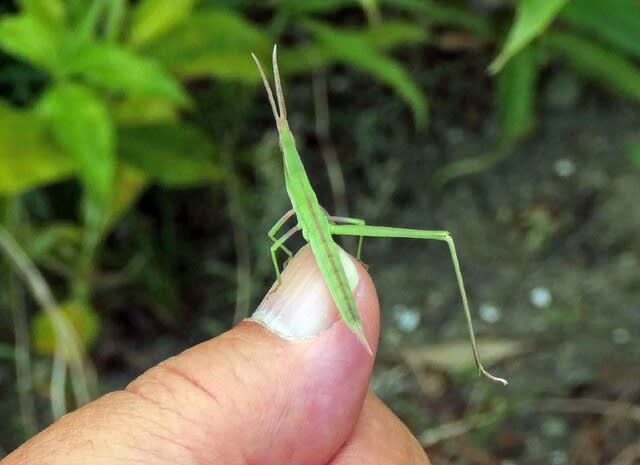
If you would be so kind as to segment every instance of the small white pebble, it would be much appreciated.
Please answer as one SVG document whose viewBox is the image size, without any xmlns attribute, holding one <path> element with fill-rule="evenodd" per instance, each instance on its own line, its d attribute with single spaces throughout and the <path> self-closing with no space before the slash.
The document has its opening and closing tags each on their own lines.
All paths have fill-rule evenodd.
<svg viewBox="0 0 640 465">
<path fill-rule="evenodd" d="M 492 304 L 487 304 L 485 303 L 480 306 L 479 310 L 480 316 L 482 320 L 488 323 L 495 323 L 500 320 L 502 315 L 500 309 L 496 306 Z"/>
<path fill-rule="evenodd" d="M 612 339 L 614 343 L 621 345 L 625 344 L 629 342 L 631 338 L 630 332 L 625 328 L 617 328 L 612 331 Z"/>
<path fill-rule="evenodd" d="M 420 322 L 421 316 L 418 310 L 401 304 L 393 305 L 392 313 L 393 311 L 393 317 L 399 329 L 404 332 L 407 333 L 414 331 L 418 326 Z"/>
<path fill-rule="evenodd" d="M 566 158 L 562 158 L 555 161 L 554 165 L 554 169 L 557 175 L 561 177 L 568 177 L 574 174 L 576 170 L 576 164 L 571 160 Z"/>
<path fill-rule="evenodd" d="M 546 308 L 551 304 L 552 300 L 552 296 L 550 291 L 545 287 L 536 287 L 530 291 L 530 301 L 535 307 L 540 308 Z"/>
</svg>

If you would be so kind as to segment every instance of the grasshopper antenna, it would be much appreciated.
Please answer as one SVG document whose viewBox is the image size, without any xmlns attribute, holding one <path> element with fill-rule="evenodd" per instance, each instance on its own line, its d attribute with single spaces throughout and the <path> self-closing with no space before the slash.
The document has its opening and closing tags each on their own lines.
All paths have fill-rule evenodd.
<svg viewBox="0 0 640 465">
<path fill-rule="evenodd" d="M 278 122 L 280 118 L 274 97 L 270 86 L 260 62 L 254 53 L 251 53 L 251 57 L 252 56 L 257 66 L 265 88 L 266 90 L 271 107 L 276 122 Z"/>
<path fill-rule="evenodd" d="M 274 77 L 274 83 L 278 102 L 278 106 L 280 110 L 280 115 L 282 119 L 286 121 L 287 117 L 286 107 L 284 97 L 277 60 L 277 45 L 274 45 L 272 56 L 272 61 Z"/>
</svg>

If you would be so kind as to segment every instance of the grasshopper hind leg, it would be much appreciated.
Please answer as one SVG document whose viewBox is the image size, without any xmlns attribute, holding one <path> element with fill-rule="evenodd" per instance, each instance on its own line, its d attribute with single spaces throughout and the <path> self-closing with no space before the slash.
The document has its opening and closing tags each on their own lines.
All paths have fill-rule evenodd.
<svg viewBox="0 0 640 465">
<path fill-rule="evenodd" d="M 423 239 L 437 240 L 446 242 L 448 245 L 461 297 L 475 363 L 478 369 L 479 373 L 492 381 L 506 385 L 507 381 L 501 378 L 496 377 L 485 370 L 481 362 L 476 343 L 469 306 L 454 242 L 449 232 L 445 231 L 436 231 L 389 227 L 365 225 L 334 225 L 330 226 L 331 234 L 339 235 L 396 238 Z"/>
</svg>

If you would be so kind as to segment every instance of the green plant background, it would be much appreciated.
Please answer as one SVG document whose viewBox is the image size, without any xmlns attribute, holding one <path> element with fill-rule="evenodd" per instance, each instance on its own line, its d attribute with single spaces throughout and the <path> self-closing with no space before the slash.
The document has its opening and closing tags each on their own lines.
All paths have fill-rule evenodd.
<svg viewBox="0 0 640 465">
<path fill-rule="evenodd" d="M 640 275 L 640 134 L 640 4 L 635 0 L 306 0 L 139 0 L 25 0 L 0 2 L 0 393 L 0 457 L 63 413 L 103 392 L 121 387 L 147 367 L 181 349 L 222 332 L 251 311 L 272 280 L 266 231 L 287 207 L 275 130 L 250 52 L 266 60 L 277 42 L 294 129 L 305 163 L 323 204 L 332 212 L 366 218 L 372 223 L 451 230 L 456 239 L 478 322 L 483 355 L 513 382 L 506 391 L 474 378 L 454 281 L 441 278 L 450 267 L 445 251 L 434 245 L 368 240 L 364 255 L 378 286 L 384 315 L 383 336 L 373 386 L 427 447 L 434 463 L 456 461 L 599 463 L 628 457 L 640 429 L 637 417 L 615 414 L 640 401 L 638 358 Z"/>
</svg>

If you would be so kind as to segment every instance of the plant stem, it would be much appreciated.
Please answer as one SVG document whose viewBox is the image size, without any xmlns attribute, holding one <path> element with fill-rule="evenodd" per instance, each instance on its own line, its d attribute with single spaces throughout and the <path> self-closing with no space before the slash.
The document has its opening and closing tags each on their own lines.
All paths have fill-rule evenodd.
<svg viewBox="0 0 640 465">
<path fill-rule="evenodd" d="M 23 292 L 17 282 L 14 274 L 7 270 L 5 283 L 7 290 L 8 302 L 13 320 L 15 343 L 14 359 L 16 370 L 16 388 L 22 423 L 25 437 L 32 437 L 38 430 L 38 423 L 35 411 L 35 404 L 32 396 L 33 386 L 28 325 Z M 3 202 L 2 221 L 10 231 L 15 231 L 20 221 L 20 202 L 18 198 L 13 198 Z"/>
<path fill-rule="evenodd" d="M 9 300 L 12 307 L 15 341 L 16 388 L 21 414 L 21 420 L 24 430 L 25 437 L 29 438 L 39 431 L 38 421 L 36 416 L 34 399 L 32 395 L 33 391 L 33 382 L 31 361 L 31 357 L 29 347 L 30 342 L 29 338 L 28 323 L 26 315 L 23 289 L 19 286 L 15 277 L 12 273 L 8 278 L 8 290 Z"/>
<path fill-rule="evenodd" d="M 56 301 L 45 279 L 26 254 L 12 236 L 4 227 L 0 226 L 0 247 L 16 270 L 23 278 L 30 289 L 31 293 L 41 308 L 50 317 L 56 336 L 56 357 L 61 356 L 70 362 L 71 367 L 73 386 L 77 404 L 81 405 L 87 403 L 90 399 L 87 367 L 85 366 L 84 355 L 76 331 L 62 314 Z M 54 377 L 59 373 L 55 372 L 52 375 L 52 385 L 60 388 L 58 378 Z"/>
<path fill-rule="evenodd" d="M 248 316 L 251 297 L 251 268 L 250 243 L 246 223 L 245 211 L 240 204 L 241 192 L 236 171 L 231 153 L 233 145 L 230 141 L 223 147 L 221 157 L 226 174 L 225 183 L 228 201 L 228 210 L 237 257 L 236 276 L 237 289 L 234 316 L 234 325 Z"/>
<path fill-rule="evenodd" d="M 108 5 L 105 29 L 105 39 L 109 42 L 116 42 L 120 36 L 126 5 L 124 0 L 112 0 Z"/>
<path fill-rule="evenodd" d="M 104 212 L 107 210 L 101 203 L 90 198 L 90 194 L 85 192 L 82 202 L 82 208 L 84 219 L 84 229 L 82 247 L 78 258 L 74 275 L 72 282 L 72 299 L 83 304 L 88 303 L 91 297 L 91 283 L 95 259 L 99 245 L 101 241 L 106 222 L 106 216 Z"/>
</svg>

